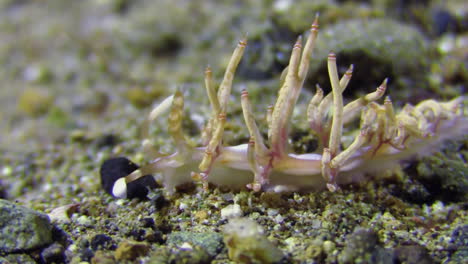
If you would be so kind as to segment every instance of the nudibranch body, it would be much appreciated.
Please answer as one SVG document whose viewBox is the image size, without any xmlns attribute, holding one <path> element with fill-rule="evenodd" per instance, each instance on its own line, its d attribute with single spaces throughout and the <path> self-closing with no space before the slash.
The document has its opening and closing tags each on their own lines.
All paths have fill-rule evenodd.
<svg viewBox="0 0 468 264">
<path fill-rule="evenodd" d="M 315 153 L 299 154 L 291 153 L 288 141 L 289 125 L 292 113 L 305 80 L 318 31 L 317 17 L 312 25 L 304 48 L 300 36 L 293 47 L 289 65 L 283 73 L 276 103 L 267 109 L 268 137 L 264 140 L 253 117 L 248 91 L 242 91 L 241 102 L 246 127 L 250 135 L 249 142 L 236 146 L 223 146 L 223 135 L 226 119 L 227 107 L 235 72 L 247 44 L 245 39 L 239 42 L 229 62 L 223 79 L 216 92 L 210 67 L 205 71 L 205 84 L 212 111 L 212 115 L 203 130 L 203 146 L 192 146 L 185 138 L 182 129 L 184 99 L 180 91 L 167 98 L 150 112 L 146 126 L 165 112 L 169 112 L 168 129 L 177 150 L 174 154 L 161 154 L 147 139 L 143 139 L 143 148 L 151 160 L 148 164 L 117 180 L 113 187 L 112 194 L 117 197 L 125 197 L 128 183 L 150 174 L 170 190 L 181 184 L 195 180 L 201 181 L 205 187 L 210 183 L 238 188 L 246 187 L 255 191 L 266 190 L 280 191 L 287 190 L 328 188 L 331 192 L 337 190 L 339 184 L 354 181 L 367 173 L 377 172 L 417 155 L 426 155 L 437 149 L 441 141 L 467 134 L 468 128 L 466 109 L 463 105 L 463 96 L 447 102 L 431 100 L 422 101 L 415 106 L 407 105 L 396 114 L 388 96 L 381 105 L 375 102 L 383 96 L 387 87 L 386 78 L 375 91 L 344 105 L 342 94 L 351 79 L 353 68 L 352 64 L 341 79 L 338 74 L 335 54 L 329 53 L 327 66 L 332 92 L 326 95 L 318 85 L 316 93 L 311 99 L 307 109 L 307 116 L 311 130 L 316 136 L 319 144 Z M 346 148 L 342 148 L 343 127 L 360 117 L 360 131 Z"/>
</svg>

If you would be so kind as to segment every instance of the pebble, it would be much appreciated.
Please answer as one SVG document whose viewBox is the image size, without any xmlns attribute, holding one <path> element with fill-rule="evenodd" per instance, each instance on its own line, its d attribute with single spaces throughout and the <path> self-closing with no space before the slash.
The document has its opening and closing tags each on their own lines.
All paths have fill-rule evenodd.
<svg viewBox="0 0 468 264">
<path fill-rule="evenodd" d="M 209 213 L 205 210 L 199 210 L 201 211 L 197 211 L 194 215 L 194 217 L 198 222 L 202 222 L 207 219 L 208 219 L 209 215 Z"/>
<path fill-rule="evenodd" d="M 434 263 L 434 262 L 424 247 L 417 245 L 409 245 L 407 246 L 401 246 L 396 248 L 395 250 L 395 254 L 397 259 L 397 263 L 416 264 L 430 264 Z"/>
<path fill-rule="evenodd" d="M 147 255 L 150 249 L 150 246 L 146 243 L 142 242 L 128 241 L 122 241 L 118 246 L 114 254 L 115 259 L 119 261 L 128 260 L 134 260 L 138 258 L 139 257 Z"/>
<path fill-rule="evenodd" d="M 243 215 L 240 205 L 236 204 L 231 204 L 222 209 L 221 210 L 221 218 L 225 219 L 229 219 L 233 218 L 240 217 Z"/>
<path fill-rule="evenodd" d="M 113 242 L 113 240 L 110 236 L 103 234 L 96 234 L 91 240 L 90 245 L 93 250 L 104 249 L 111 249 L 115 248 L 115 246 Z"/>
<path fill-rule="evenodd" d="M 322 247 L 323 245 L 323 249 L 326 254 L 330 254 L 335 250 L 336 246 L 334 242 L 332 241 L 326 240 L 328 241 L 324 241 Z"/>
<path fill-rule="evenodd" d="M 188 208 L 188 205 L 185 203 L 180 203 L 179 208 L 179 210 L 183 211 Z"/>
<path fill-rule="evenodd" d="M 86 227 L 92 227 L 93 225 L 93 220 L 89 218 L 89 217 L 85 215 L 80 215 L 82 216 L 79 216 L 76 220 L 79 225 L 82 225 Z"/>
<path fill-rule="evenodd" d="M 64 263 L 65 261 L 65 248 L 60 244 L 56 242 L 51 245 L 43 250 L 41 253 L 41 258 L 44 263 Z"/>
<path fill-rule="evenodd" d="M 155 227 L 155 223 L 154 219 L 149 217 L 144 217 L 146 218 L 142 218 L 140 221 L 141 226 L 145 228 L 153 228 Z"/>
</svg>

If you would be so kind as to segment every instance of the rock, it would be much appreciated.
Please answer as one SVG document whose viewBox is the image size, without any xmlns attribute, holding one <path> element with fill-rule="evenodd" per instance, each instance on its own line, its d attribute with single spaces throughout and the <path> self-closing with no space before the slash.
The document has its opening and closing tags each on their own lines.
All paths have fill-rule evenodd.
<svg viewBox="0 0 468 264">
<path fill-rule="evenodd" d="M 5 200 L 0 199 L 0 252 L 8 253 L 29 250 L 44 247 L 52 243 L 52 225 L 47 215 L 15 204 Z"/>
<path fill-rule="evenodd" d="M 140 221 L 141 226 L 145 228 L 153 228 L 155 227 L 155 223 L 154 219 L 149 217 L 144 217 L 146 218 L 142 218 Z"/>
<path fill-rule="evenodd" d="M 226 219 L 241 217 L 243 214 L 240 205 L 236 204 L 231 204 L 222 209 L 221 210 L 221 218 Z"/>
<path fill-rule="evenodd" d="M 262 227 L 253 220 L 246 218 L 236 218 L 230 220 L 224 227 L 224 241 L 228 249 L 228 254 L 229 258 L 237 263 L 275 263 L 280 261 L 283 257 L 283 253 L 270 241 L 265 236 Z"/>
<path fill-rule="evenodd" d="M 187 243 L 193 247 L 198 246 L 202 248 L 212 257 L 216 256 L 220 252 L 223 247 L 222 240 L 222 235 L 218 233 L 212 232 L 199 233 L 189 232 L 174 232 L 169 234 L 167 238 L 167 244 L 179 248 L 185 243 Z"/>
<path fill-rule="evenodd" d="M 383 248 L 379 243 L 377 233 L 369 229 L 357 228 L 353 233 L 347 236 L 346 243 L 344 248 L 338 257 L 338 263 L 387 263 L 389 264 L 394 263 L 393 258 L 391 252 Z"/>
<path fill-rule="evenodd" d="M 110 236 L 103 234 L 96 234 L 92 239 L 90 245 L 92 250 L 93 249 L 95 251 L 99 249 L 115 249 L 116 246 L 115 245 L 113 242 L 112 238 Z"/>
<path fill-rule="evenodd" d="M 196 211 L 194 214 L 194 219 L 198 222 L 200 223 L 204 221 L 209 218 L 210 215 L 208 211 L 206 210 L 199 210 L 201 211 Z"/>
<path fill-rule="evenodd" d="M 120 261 L 127 260 L 134 260 L 139 257 L 147 255 L 150 249 L 150 248 L 149 244 L 140 242 L 130 241 L 124 241 L 119 244 L 119 245 L 115 252 L 114 256 L 116 260 Z"/>
<path fill-rule="evenodd" d="M 94 253 L 91 249 L 87 248 L 82 248 L 79 253 L 79 256 L 82 261 L 86 261 L 88 262 L 94 257 Z"/>
<path fill-rule="evenodd" d="M 136 228 L 129 230 L 129 231 L 126 235 L 132 239 L 138 241 L 143 241 L 147 233 L 145 229 Z"/>
<path fill-rule="evenodd" d="M 395 254 L 397 259 L 397 263 L 416 264 L 429 264 L 434 263 L 434 262 L 424 247 L 417 245 L 413 245 L 415 246 L 401 246 L 395 249 Z"/>
<path fill-rule="evenodd" d="M 60 244 L 55 242 L 51 245 L 43 250 L 41 253 L 41 258 L 44 263 L 64 263 L 65 261 L 65 248 Z"/>
</svg>

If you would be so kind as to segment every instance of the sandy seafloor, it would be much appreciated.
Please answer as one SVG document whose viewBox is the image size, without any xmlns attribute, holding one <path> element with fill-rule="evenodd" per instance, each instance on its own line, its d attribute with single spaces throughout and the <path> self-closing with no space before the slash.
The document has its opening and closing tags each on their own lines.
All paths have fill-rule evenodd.
<svg viewBox="0 0 468 264">
<path fill-rule="evenodd" d="M 221 218 L 221 210 L 232 204 L 239 204 L 241 215 L 258 223 L 273 246 L 262 249 L 283 254 L 283 263 L 467 263 L 468 255 L 467 176 L 467 137 L 444 143 L 432 156 L 405 162 L 399 169 L 370 176 L 364 181 L 345 186 L 337 193 L 323 191 L 308 193 L 253 193 L 246 190 L 236 191 L 212 186 L 206 193 L 197 186 L 184 188 L 171 195 L 163 189 L 153 190 L 150 200 L 118 200 L 105 193 L 100 184 L 99 167 L 109 157 L 125 156 L 139 164 L 148 162 L 140 147 L 140 127 L 153 105 L 179 88 L 186 96 L 184 128 L 190 141 L 199 142 L 201 127 L 211 114 L 203 85 L 203 74 L 206 64 L 211 66 L 215 78 L 219 83 L 230 55 L 239 38 L 247 34 L 249 45 L 234 82 L 224 144 L 245 143 L 248 135 L 242 119 L 239 97 L 242 88 L 249 88 L 257 119 L 261 120 L 267 105 L 274 102 L 281 72 L 285 65 L 294 39 L 308 29 L 316 13 L 320 11 L 321 37 L 335 41 L 320 44 L 310 77 L 306 82 L 291 131 L 292 145 L 297 152 L 313 150 L 314 138 L 308 131 L 305 115 L 301 115 L 318 79 L 326 90 L 330 86 L 319 67 L 331 47 L 337 52 L 341 72 L 351 63 L 356 63 L 356 82 L 352 80 L 345 97 L 347 101 L 376 87 L 386 75 L 391 77 L 388 92 L 396 107 L 430 98 L 444 101 L 466 93 L 468 47 L 468 8 L 460 1 L 299 1 L 164 1 L 91 0 L 73 1 L 0 1 L 0 197 L 48 214 L 60 206 L 67 209 L 59 216 L 53 215 L 53 223 L 68 235 L 63 254 L 66 262 L 113 263 L 117 261 L 135 263 L 230 263 L 225 245 L 221 245 L 216 253 L 201 257 L 207 250 L 174 241 L 174 235 L 183 233 L 190 237 L 220 235 L 227 220 Z M 358 21 L 385 21 L 378 30 L 357 41 L 336 31 L 336 26 Z M 166 120 L 160 119 L 153 126 L 150 139 L 166 153 L 174 147 L 166 132 Z M 141 241 L 148 250 L 139 257 L 124 261 L 116 253 L 121 242 Z M 381 52 L 371 50 L 383 39 L 406 45 L 389 45 Z M 98 234 L 109 239 L 100 249 L 89 247 Z M 261 263 L 241 246 L 229 245 L 246 251 L 245 263 Z M 400 26 L 407 31 L 391 32 Z M 346 39 L 349 43 L 341 44 L 339 39 Z"/>
</svg>

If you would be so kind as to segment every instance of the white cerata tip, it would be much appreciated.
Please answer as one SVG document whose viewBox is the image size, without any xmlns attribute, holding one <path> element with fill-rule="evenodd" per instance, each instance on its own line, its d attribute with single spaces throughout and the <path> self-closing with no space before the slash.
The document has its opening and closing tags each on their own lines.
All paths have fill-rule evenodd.
<svg viewBox="0 0 468 264">
<path fill-rule="evenodd" d="M 113 195 L 118 198 L 126 198 L 127 196 L 127 189 L 126 182 L 124 177 L 120 178 L 114 183 L 114 184 L 112 192 Z"/>
</svg>

